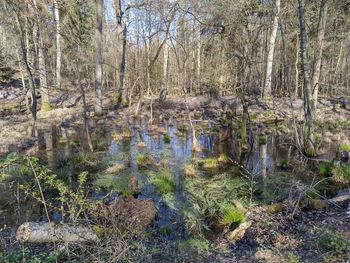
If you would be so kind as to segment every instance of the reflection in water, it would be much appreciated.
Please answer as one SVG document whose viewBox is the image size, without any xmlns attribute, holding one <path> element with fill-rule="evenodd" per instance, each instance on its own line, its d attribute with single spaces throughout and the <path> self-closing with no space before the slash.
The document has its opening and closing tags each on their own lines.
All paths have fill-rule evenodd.
<svg viewBox="0 0 350 263">
<path fill-rule="evenodd" d="M 177 124 L 174 120 L 165 120 L 159 130 L 164 130 L 171 138 L 170 143 L 164 143 L 164 135 L 160 132 L 151 133 L 148 131 L 149 123 L 146 118 L 133 118 L 130 120 L 131 126 L 126 126 L 132 133 L 132 137 L 119 142 L 113 140 L 112 131 L 121 134 L 126 127 L 121 126 L 114 127 L 107 123 L 102 124 L 90 123 L 93 134 L 94 149 L 101 149 L 106 152 L 100 161 L 111 165 L 128 161 L 129 165 L 127 173 L 137 177 L 140 183 L 140 198 L 153 198 L 157 203 L 160 215 L 158 220 L 165 223 L 172 219 L 170 210 L 155 193 L 155 189 L 147 183 L 147 171 L 138 168 L 137 161 L 137 155 L 141 153 L 151 156 L 156 162 L 168 167 L 173 175 L 177 188 L 176 197 L 181 198 L 181 190 L 183 182 L 183 165 L 192 163 L 194 158 L 218 157 L 223 152 L 236 162 L 242 165 L 253 174 L 260 174 L 263 179 L 268 178 L 270 173 L 276 169 L 275 164 L 280 163 L 282 159 L 289 160 L 296 155 L 296 151 L 288 144 L 284 144 L 285 139 L 279 136 L 272 135 L 268 136 L 267 144 L 260 146 L 257 142 L 257 132 L 250 132 L 247 145 L 242 144 L 240 131 L 236 131 L 229 128 L 223 128 L 217 133 L 210 132 L 210 127 L 197 135 L 202 151 L 198 153 L 192 153 L 192 135 L 190 130 L 185 131 L 177 129 L 182 123 Z M 82 125 L 62 126 L 53 126 L 48 130 L 38 130 L 38 137 L 40 156 L 54 169 L 65 169 L 64 172 L 71 184 L 74 171 L 74 167 L 70 167 L 67 160 L 76 154 L 88 148 L 84 139 Z M 9 223 L 15 215 L 15 203 L 8 203 L 6 198 L 12 194 L 0 192 L 0 203 L 6 206 L 6 218 L 0 215 L 1 224 Z M 228 166 L 225 170 L 219 172 L 229 172 L 233 168 Z M 139 147 L 140 141 L 144 142 L 145 147 Z M 0 211 L 5 210 L 1 205 Z M 27 215 L 24 220 L 28 219 Z"/>
</svg>

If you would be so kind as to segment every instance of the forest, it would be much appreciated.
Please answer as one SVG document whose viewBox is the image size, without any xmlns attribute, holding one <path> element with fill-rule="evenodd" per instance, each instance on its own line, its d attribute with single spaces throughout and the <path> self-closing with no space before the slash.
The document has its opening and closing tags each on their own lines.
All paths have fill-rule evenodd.
<svg viewBox="0 0 350 263">
<path fill-rule="evenodd" d="M 232 262 L 300 263 L 305 262 L 345 263 L 350 261 L 350 0 L 0 0 L 0 263 L 119 262 Z"/>
</svg>

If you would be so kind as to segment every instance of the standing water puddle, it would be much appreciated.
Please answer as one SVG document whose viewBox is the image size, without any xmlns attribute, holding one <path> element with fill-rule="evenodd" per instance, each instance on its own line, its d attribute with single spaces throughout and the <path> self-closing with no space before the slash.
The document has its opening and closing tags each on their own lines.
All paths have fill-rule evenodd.
<svg viewBox="0 0 350 263">
<path fill-rule="evenodd" d="M 300 156 L 295 148 L 281 136 L 269 135 L 266 145 L 259 145 L 258 133 L 251 133 L 248 140 L 248 146 L 245 150 L 241 145 L 238 132 L 225 127 L 215 132 L 210 132 L 210 125 L 205 122 L 202 126 L 196 125 L 198 140 L 202 150 L 198 153 L 192 152 L 192 133 L 189 127 L 171 120 L 167 120 L 158 125 L 149 126 L 149 120 L 142 118 L 134 118 L 126 125 L 115 126 L 91 123 L 93 130 L 93 140 L 98 157 L 97 166 L 84 168 L 94 175 L 93 190 L 93 198 L 115 198 L 122 182 L 127 183 L 131 176 L 137 176 L 139 192 L 138 199 L 154 199 L 158 210 L 157 223 L 159 227 L 171 225 L 181 220 L 176 213 L 157 192 L 156 187 L 149 182 L 150 170 L 165 169 L 171 173 L 175 184 L 174 198 L 179 201 L 186 201 L 183 191 L 183 185 L 185 181 L 184 172 L 184 165 L 203 163 L 206 158 L 217 158 L 223 154 L 231 159 L 230 163 L 222 167 L 208 172 L 198 166 L 198 176 L 210 178 L 216 174 L 226 173 L 236 177 L 240 175 L 238 167 L 244 167 L 256 182 L 265 182 L 264 178 L 277 174 L 283 182 L 276 187 L 282 187 L 285 182 L 291 183 L 298 178 L 293 177 L 285 178 L 279 173 L 291 166 L 295 160 L 300 162 Z M 41 130 L 38 134 L 39 150 L 39 158 L 46 161 L 55 172 L 65 176 L 70 183 L 74 185 L 75 175 L 82 169 L 79 165 L 80 157 L 86 147 L 86 143 L 83 139 L 82 125 L 68 126 L 54 126 L 48 131 Z M 42 217 L 43 211 L 31 203 L 18 204 L 13 193 L 18 193 L 15 183 L 10 186 L 5 183 L 0 185 L 0 226 L 16 226 L 25 221 L 39 221 Z M 152 160 L 153 165 L 149 167 L 141 167 L 137 160 L 143 156 Z M 106 174 L 106 168 L 120 164 L 125 166 L 124 170 Z M 269 189 L 261 195 L 267 198 L 276 193 L 279 189 Z M 334 149 L 327 150 L 330 155 L 334 154 Z M 124 134 L 124 139 L 118 138 Z M 109 195 L 114 190 L 115 194 Z"/>
</svg>

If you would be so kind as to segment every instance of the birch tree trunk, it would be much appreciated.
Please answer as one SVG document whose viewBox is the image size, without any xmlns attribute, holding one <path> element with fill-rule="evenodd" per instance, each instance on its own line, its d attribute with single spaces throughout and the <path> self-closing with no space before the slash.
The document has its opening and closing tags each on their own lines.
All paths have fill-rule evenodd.
<svg viewBox="0 0 350 263">
<path fill-rule="evenodd" d="M 103 55 L 102 51 L 103 33 L 103 11 L 104 1 L 102 0 L 96 0 L 96 31 L 95 35 L 96 47 L 96 54 L 95 77 L 95 102 L 94 106 L 96 115 L 97 114 L 102 114 L 102 92 L 103 70 Z"/>
<path fill-rule="evenodd" d="M 312 80 L 313 96 L 313 110 L 316 111 L 317 107 L 318 95 L 319 89 L 319 85 L 321 70 L 322 60 L 323 50 L 323 46 L 325 31 L 326 22 L 327 10 L 327 1 L 325 0 L 321 0 L 321 2 L 319 14 L 319 18 L 317 30 L 317 38 L 316 42 L 315 51 L 314 63 Z"/>
<path fill-rule="evenodd" d="M 55 31 L 56 39 L 56 73 L 55 71 L 56 79 L 56 87 L 58 90 L 61 86 L 61 35 L 60 30 L 61 32 L 60 21 L 59 6 L 58 1 L 60 0 L 54 0 L 54 17 L 56 28 L 56 33 Z"/>
<path fill-rule="evenodd" d="M 43 111 L 47 111 L 51 110 L 51 109 L 47 84 L 47 77 L 45 61 L 44 50 L 42 36 L 39 11 L 36 1 L 37 0 L 33 0 L 34 14 L 35 12 L 36 22 L 35 20 L 36 29 L 35 34 L 36 34 L 34 42 L 35 42 L 35 45 L 37 57 L 37 67 L 39 78 L 40 87 L 41 101 L 41 110 Z"/>
<path fill-rule="evenodd" d="M 306 154 L 311 158 L 315 153 L 314 143 L 313 138 L 313 122 L 312 99 L 312 89 L 310 77 L 310 68 L 308 60 L 307 47 L 307 36 L 306 32 L 305 11 L 305 0 L 298 0 L 299 8 L 300 32 L 301 59 L 303 76 L 304 82 L 304 89 L 303 87 L 304 95 L 304 113 L 305 117 L 304 138 L 304 150 Z"/>
<path fill-rule="evenodd" d="M 272 88 L 271 90 L 272 82 L 272 71 L 274 55 L 276 41 L 278 25 L 278 17 L 280 9 L 280 0 L 276 0 L 275 5 L 274 17 L 272 26 L 271 31 L 267 61 L 266 69 L 265 84 L 264 88 L 263 95 L 264 98 L 269 97 L 271 97 L 272 93 Z"/>
<path fill-rule="evenodd" d="M 122 49 L 120 54 L 119 65 L 119 97 L 118 101 L 123 107 L 123 105 L 127 105 L 126 92 L 125 80 L 126 62 L 126 50 L 127 34 L 127 30 L 129 22 L 129 13 L 127 13 L 124 26 L 122 33 L 121 39 L 121 43 Z"/>
<path fill-rule="evenodd" d="M 168 66 L 169 50 L 168 39 L 165 40 L 164 50 L 163 69 L 163 74 L 162 78 L 160 95 L 159 99 L 163 102 L 166 98 L 168 94 Z"/>
</svg>

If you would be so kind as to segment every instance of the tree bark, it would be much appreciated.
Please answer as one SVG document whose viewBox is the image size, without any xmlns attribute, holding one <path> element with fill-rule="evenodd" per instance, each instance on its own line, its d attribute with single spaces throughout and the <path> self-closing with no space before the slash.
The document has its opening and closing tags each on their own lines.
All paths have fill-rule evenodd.
<svg viewBox="0 0 350 263">
<path fill-rule="evenodd" d="M 305 11 L 305 4 L 304 0 L 298 0 L 299 5 L 300 39 L 300 45 L 301 55 L 302 69 L 304 81 L 304 113 L 305 117 L 304 138 L 304 150 L 307 155 L 311 157 L 315 154 L 315 151 L 313 137 L 313 122 L 312 99 L 312 90 L 310 76 L 310 68 L 308 60 L 307 47 L 307 36 L 306 32 Z"/>
<path fill-rule="evenodd" d="M 319 14 L 319 18 L 317 30 L 317 37 L 315 49 L 314 63 L 312 80 L 313 96 L 313 110 L 316 111 L 317 107 L 318 95 L 319 89 L 319 85 L 321 70 L 322 60 L 323 50 L 323 46 L 325 31 L 327 12 L 327 0 L 321 0 L 321 2 Z"/>
<path fill-rule="evenodd" d="M 163 70 L 163 74 L 161 84 L 161 88 L 159 100 L 164 101 L 166 98 L 168 94 L 168 72 L 169 60 L 168 62 L 169 56 L 169 48 L 168 39 L 165 40 L 164 51 Z"/>
<path fill-rule="evenodd" d="M 276 41 L 278 25 L 278 17 L 280 9 L 280 0 L 276 0 L 275 5 L 274 17 L 272 26 L 271 31 L 267 61 L 266 69 L 265 84 L 263 95 L 264 98 L 269 97 L 272 95 L 271 84 L 272 86 L 272 69 L 273 65 L 274 53 Z"/>
<path fill-rule="evenodd" d="M 99 239 L 94 231 L 87 227 L 80 226 L 58 225 L 53 225 L 49 223 L 42 223 L 26 222 L 20 226 L 17 230 L 16 237 L 20 242 L 27 243 L 40 243 L 59 242 L 63 242 L 67 243 L 70 242 L 76 243 L 93 242 L 99 242 Z"/>
<path fill-rule="evenodd" d="M 102 92 L 103 70 L 103 54 L 102 50 L 103 32 L 103 12 L 104 0 L 97 0 L 96 3 L 96 33 L 95 37 L 96 45 L 96 54 L 95 77 L 95 102 L 94 106 L 96 115 L 97 114 L 102 114 Z"/>
<path fill-rule="evenodd" d="M 56 28 L 56 33 L 55 31 L 56 39 L 56 73 L 55 71 L 56 79 L 56 87 L 58 90 L 61 86 L 61 34 L 60 17 L 58 0 L 54 0 L 54 17 Z"/>
</svg>

